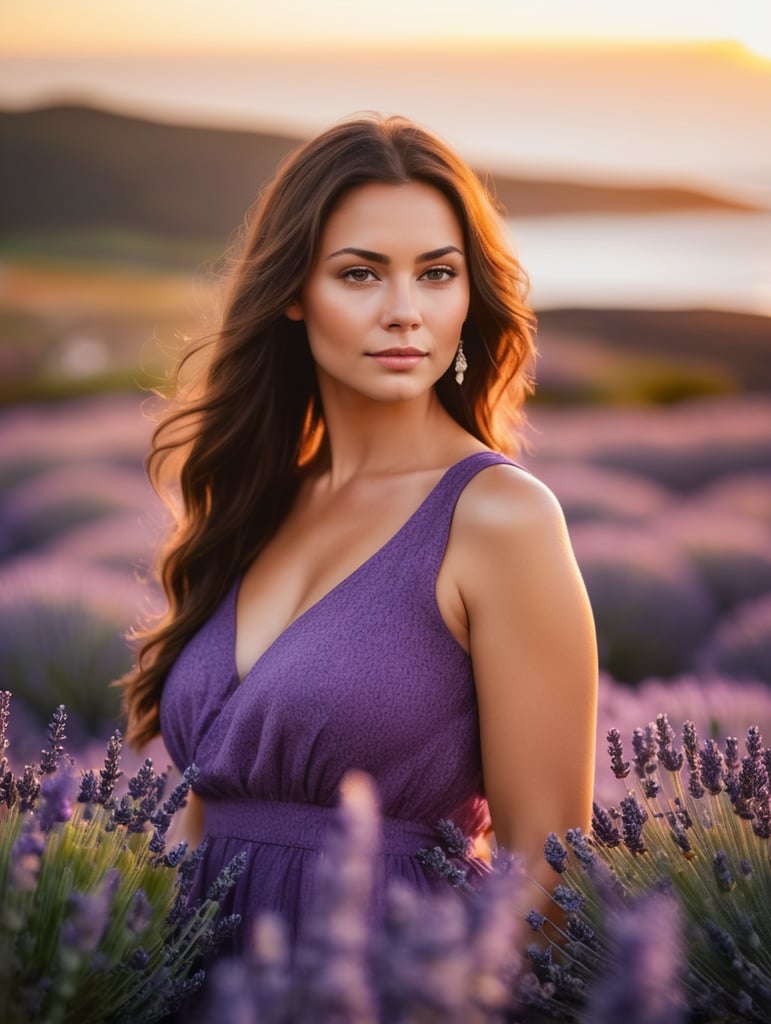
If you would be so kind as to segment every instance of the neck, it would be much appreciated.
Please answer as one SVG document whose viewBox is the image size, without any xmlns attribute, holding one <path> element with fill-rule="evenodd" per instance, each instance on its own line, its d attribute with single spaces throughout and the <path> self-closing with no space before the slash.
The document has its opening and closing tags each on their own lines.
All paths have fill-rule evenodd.
<svg viewBox="0 0 771 1024">
<path fill-rule="evenodd" d="M 325 394 L 321 388 L 330 458 L 329 481 L 333 488 L 342 485 L 355 476 L 368 475 L 381 475 L 441 465 L 446 451 L 464 432 L 442 406 L 433 390 L 419 398 L 408 401 L 377 402 L 349 393 L 345 396 Z"/>
</svg>

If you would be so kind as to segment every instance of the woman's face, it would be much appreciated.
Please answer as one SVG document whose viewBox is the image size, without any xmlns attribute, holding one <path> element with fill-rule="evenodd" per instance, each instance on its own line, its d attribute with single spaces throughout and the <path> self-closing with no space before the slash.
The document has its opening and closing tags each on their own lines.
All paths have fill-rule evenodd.
<svg viewBox="0 0 771 1024">
<path fill-rule="evenodd" d="M 439 191 L 424 183 L 412 182 L 401 185 L 371 183 L 356 188 L 346 195 L 332 213 L 323 229 L 318 255 L 298 301 L 285 310 L 288 318 L 304 320 L 323 395 L 326 399 L 333 388 L 340 392 L 353 392 L 376 401 L 408 400 L 426 394 L 453 362 L 469 306 L 469 283 L 462 228 L 449 202 Z"/>
</svg>

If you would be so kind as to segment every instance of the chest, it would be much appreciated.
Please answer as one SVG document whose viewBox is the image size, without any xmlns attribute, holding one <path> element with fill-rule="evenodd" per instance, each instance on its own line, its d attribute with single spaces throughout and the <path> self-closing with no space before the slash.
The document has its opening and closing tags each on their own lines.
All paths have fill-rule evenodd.
<svg viewBox="0 0 771 1024">
<path fill-rule="evenodd" d="M 350 488 L 331 497 L 307 495 L 299 502 L 276 535 L 249 568 L 242 579 L 237 596 L 235 654 L 236 666 L 241 679 L 279 636 L 302 615 L 321 601 L 406 529 L 432 482 L 421 479 L 402 483 L 394 487 Z"/>
</svg>

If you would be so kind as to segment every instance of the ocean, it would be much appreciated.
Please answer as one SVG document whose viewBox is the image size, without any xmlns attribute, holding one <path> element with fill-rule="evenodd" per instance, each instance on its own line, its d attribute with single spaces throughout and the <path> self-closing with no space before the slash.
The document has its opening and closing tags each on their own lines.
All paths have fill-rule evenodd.
<svg viewBox="0 0 771 1024">
<path fill-rule="evenodd" d="M 512 239 L 531 278 L 533 301 L 543 308 L 569 304 L 671 308 L 708 307 L 771 314 L 771 63 L 751 60 L 736 49 L 547 50 L 422 52 L 254 53 L 236 55 L 49 58 L 6 58 L 0 65 L 0 106 L 16 107 L 69 99 L 178 122 L 278 130 L 307 135 L 352 111 L 370 109 L 405 113 L 435 129 L 478 166 L 521 176 L 611 184 L 650 184 L 696 188 L 762 205 L 764 213 L 721 212 L 522 218 L 511 225 Z"/>
</svg>

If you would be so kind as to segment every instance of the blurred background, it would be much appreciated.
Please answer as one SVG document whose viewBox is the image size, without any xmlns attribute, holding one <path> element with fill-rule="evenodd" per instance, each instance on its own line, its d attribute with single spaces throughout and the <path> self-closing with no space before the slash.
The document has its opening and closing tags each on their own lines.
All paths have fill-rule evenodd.
<svg viewBox="0 0 771 1024">
<path fill-rule="evenodd" d="M 368 5 L 341 0 L 287 0 L 281 5 L 173 0 L 163 3 L 29 0 L 0 6 L 0 686 L 13 690 L 18 756 L 39 750 L 44 722 L 61 701 L 70 708 L 72 741 L 84 747 L 117 720 L 117 694 L 106 685 L 130 665 L 124 632 L 159 600 L 146 579 L 164 518 L 141 470 L 152 424 L 146 405 L 186 339 L 214 326 L 225 252 L 278 160 L 297 143 L 344 115 L 369 109 L 407 114 L 441 134 L 471 162 L 505 207 L 511 240 L 530 276 L 541 351 L 526 464 L 554 489 L 563 504 L 596 614 L 603 671 L 601 727 L 642 725 L 660 710 L 724 733 L 771 721 L 771 28 L 760 0 L 654 0 L 644 5 L 488 0 Z"/>
</svg>

